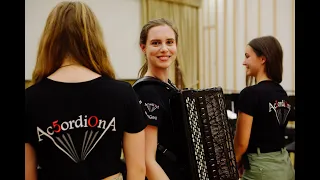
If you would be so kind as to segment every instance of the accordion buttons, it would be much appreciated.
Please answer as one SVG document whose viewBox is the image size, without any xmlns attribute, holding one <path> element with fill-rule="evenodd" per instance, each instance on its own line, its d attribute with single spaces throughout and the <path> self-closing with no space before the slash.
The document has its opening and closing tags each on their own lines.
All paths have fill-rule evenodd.
<svg viewBox="0 0 320 180">
<path fill-rule="evenodd" d="M 205 118 L 205 114 L 203 114 L 202 113 L 201 118 Z"/>
</svg>

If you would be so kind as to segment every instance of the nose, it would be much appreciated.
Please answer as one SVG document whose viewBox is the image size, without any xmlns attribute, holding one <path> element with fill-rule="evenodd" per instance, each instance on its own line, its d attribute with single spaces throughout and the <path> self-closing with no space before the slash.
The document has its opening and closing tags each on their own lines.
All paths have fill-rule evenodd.
<svg viewBox="0 0 320 180">
<path fill-rule="evenodd" d="M 246 65 L 246 60 L 244 58 L 242 65 Z"/>
<path fill-rule="evenodd" d="M 160 50 L 162 52 L 167 52 L 168 50 L 167 45 L 166 44 L 162 44 Z"/>
</svg>

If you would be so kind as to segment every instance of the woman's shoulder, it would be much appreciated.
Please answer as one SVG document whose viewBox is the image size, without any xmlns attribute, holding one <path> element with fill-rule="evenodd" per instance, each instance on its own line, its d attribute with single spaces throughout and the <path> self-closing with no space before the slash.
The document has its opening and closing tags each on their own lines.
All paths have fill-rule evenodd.
<svg viewBox="0 0 320 180">
<path fill-rule="evenodd" d="M 157 85 L 151 84 L 145 84 L 138 87 L 139 88 L 134 88 L 135 92 L 138 94 L 143 94 L 151 96 L 159 96 L 159 93 L 161 93 L 159 87 Z"/>
<path fill-rule="evenodd" d="M 105 90 L 105 92 L 114 92 L 116 94 L 121 94 L 123 96 L 129 96 L 135 93 L 134 92 L 134 91 L 131 84 L 128 82 L 121 80 L 105 78 L 104 77 L 99 85 L 98 85 L 100 89 Z"/>
<path fill-rule="evenodd" d="M 262 96 L 264 95 L 264 91 L 260 88 L 258 84 L 254 84 L 256 85 L 248 86 L 246 87 L 241 90 L 239 94 L 239 99 L 247 99 L 245 100 L 253 99 L 251 100 L 259 98 L 262 94 Z"/>
<path fill-rule="evenodd" d="M 240 94 L 254 93 L 258 93 L 263 91 L 266 90 L 262 84 L 258 83 L 259 84 L 253 84 L 255 85 L 248 86 L 244 88 L 240 91 Z"/>
<path fill-rule="evenodd" d="M 156 78 L 152 78 L 151 80 L 145 79 L 144 81 L 145 76 L 144 78 L 138 79 L 133 85 L 134 90 L 138 93 L 142 93 L 153 94 L 159 93 L 162 90 L 166 88 L 167 87 L 163 84 L 165 83 L 158 80 L 152 80 Z M 149 76 L 148 78 L 150 79 Z"/>
<path fill-rule="evenodd" d="M 255 90 L 254 86 L 246 86 L 248 87 L 244 87 L 240 92 L 240 96 L 242 94 L 245 94 L 253 92 Z"/>
</svg>

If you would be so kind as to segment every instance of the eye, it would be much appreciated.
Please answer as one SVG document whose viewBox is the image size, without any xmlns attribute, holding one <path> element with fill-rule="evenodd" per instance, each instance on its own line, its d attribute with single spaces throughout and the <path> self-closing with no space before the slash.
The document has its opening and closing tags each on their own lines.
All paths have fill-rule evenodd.
<svg viewBox="0 0 320 180">
<path fill-rule="evenodd" d="M 168 39 L 167 44 L 173 44 L 175 42 L 173 40 L 169 40 Z"/>
<path fill-rule="evenodd" d="M 150 43 L 153 45 L 159 45 L 161 43 L 158 41 L 154 41 Z"/>
</svg>

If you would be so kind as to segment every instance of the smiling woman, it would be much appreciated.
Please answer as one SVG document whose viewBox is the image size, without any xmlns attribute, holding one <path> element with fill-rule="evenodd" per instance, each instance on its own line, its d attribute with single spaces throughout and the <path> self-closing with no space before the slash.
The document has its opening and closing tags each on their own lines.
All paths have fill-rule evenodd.
<svg viewBox="0 0 320 180">
<path fill-rule="evenodd" d="M 144 54 L 146 59 L 146 61 L 142 67 L 139 72 L 139 76 L 140 78 L 146 75 L 149 76 L 154 76 L 164 81 L 168 81 L 168 71 L 167 69 L 177 57 L 177 48 L 178 36 L 177 32 L 178 32 L 171 22 L 167 20 L 163 19 L 157 19 L 150 22 L 144 26 L 140 34 L 140 47 Z"/>
<path fill-rule="evenodd" d="M 170 27 L 166 25 L 161 25 L 163 26 L 158 26 L 150 29 L 146 44 L 142 44 L 140 45 L 142 50 L 145 54 L 148 60 L 147 64 L 151 65 L 149 66 L 155 70 L 152 71 L 162 71 L 162 69 L 167 69 L 172 63 L 176 58 L 176 54 L 177 50 L 176 44 L 174 36 L 174 32 L 171 27 Z M 150 75 L 151 75 L 152 77 L 155 72 L 150 71 L 146 73 Z"/>
<path fill-rule="evenodd" d="M 178 32 L 173 23 L 168 20 L 162 18 L 149 21 L 146 25 L 144 25 L 140 34 L 140 47 L 147 60 L 139 72 L 140 79 L 134 84 L 134 88 L 144 109 L 145 117 L 149 126 L 146 127 L 146 163 L 147 177 L 148 179 L 175 180 L 189 180 L 185 175 L 182 163 L 174 160 L 175 155 L 182 151 L 175 146 L 174 147 L 175 141 L 174 137 L 173 124 L 171 114 L 168 110 L 169 108 L 169 100 L 173 94 L 177 91 L 177 88 L 173 85 L 169 79 L 169 68 L 172 64 L 177 62 L 177 58 Z M 144 79 L 154 80 L 162 83 L 150 84 L 138 84 Z"/>
<path fill-rule="evenodd" d="M 288 152 L 285 147 L 285 129 L 289 121 L 294 119 L 294 109 L 290 103 L 289 98 L 286 92 L 280 84 L 282 82 L 283 66 L 283 51 L 280 43 L 274 36 L 261 36 L 250 41 L 247 45 L 245 51 L 245 57 L 243 64 L 246 69 L 246 75 L 254 77 L 255 84 L 245 88 L 240 92 L 238 102 L 238 116 L 234 143 L 236 159 L 240 170 L 244 168 L 244 172 L 240 171 L 241 176 L 243 172 L 242 180 L 257 179 L 261 179 L 262 176 L 267 179 L 294 180 L 294 170 Z"/>
</svg>

